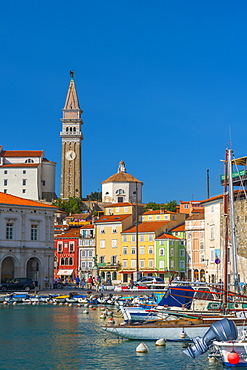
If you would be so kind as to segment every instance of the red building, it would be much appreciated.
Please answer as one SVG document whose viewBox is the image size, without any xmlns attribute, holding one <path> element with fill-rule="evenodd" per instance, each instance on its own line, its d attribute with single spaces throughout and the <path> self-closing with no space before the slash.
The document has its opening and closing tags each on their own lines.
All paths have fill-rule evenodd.
<svg viewBox="0 0 247 370">
<path fill-rule="evenodd" d="M 59 278 L 63 281 L 67 278 L 73 280 L 78 276 L 78 262 L 79 250 L 78 245 L 79 247 L 80 228 L 71 228 L 68 230 L 66 230 L 60 234 L 54 236 L 54 246 L 55 250 L 54 267 L 54 279 Z"/>
</svg>

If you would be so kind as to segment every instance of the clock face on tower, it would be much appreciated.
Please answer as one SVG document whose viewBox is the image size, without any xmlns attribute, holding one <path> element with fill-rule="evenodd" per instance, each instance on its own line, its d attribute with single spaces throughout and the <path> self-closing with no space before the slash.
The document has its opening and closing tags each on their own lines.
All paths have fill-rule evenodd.
<svg viewBox="0 0 247 370">
<path fill-rule="evenodd" d="M 65 154 L 67 160 L 71 161 L 75 159 L 76 157 L 76 153 L 72 150 L 70 150 L 66 152 L 66 156 Z"/>
</svg>

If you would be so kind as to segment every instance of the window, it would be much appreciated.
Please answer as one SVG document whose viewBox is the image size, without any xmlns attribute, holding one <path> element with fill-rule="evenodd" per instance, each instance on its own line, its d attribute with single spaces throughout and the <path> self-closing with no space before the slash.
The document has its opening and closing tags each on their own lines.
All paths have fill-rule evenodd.
<svg viewBox="0 0 247 370">
<path fill-rule="evenodd" d="M 11 240 L 13 240 L 13 223 L 7 223 L 6 226 L 6 239 Z"/>
<path fill-rule="evenodd" d="M 60 265 L 64 265 L 65 263 L 64 262 L 64 258 L 62 257 L 60 261 Z"/>
<path fill-rule="evenodd" d="M 148 246 L 148 254 L 153 254 L 153 246 Z"/>
<path fill-rule="evenodd" d="M 131 241 L 134 242 L 136 241 L 136 236 L 134 235 L 131 236 Z"/>
<path fill-rule="evenodd" d="M 116 213 L 119 213 L 120 212 L 120 208 L 118 206 L 116 209 Z"/>
<path fill-rule="evenodd" d="M 145 261 L 144 260 L 140 260 L 140 267 L 143 268 L 145 267 Z"/>
<path fill-rule="evenodd" d="M 88 267 L 91 268 L 93 267 L 93 262 L 89 261 L 88 263 Z"/>
<path fill-rule="evenodd" d="M 185 250 L 184 249 L 180 249 L 180 257 L 185 257 Z"/>
<path fill-rule="evenodd" d="M 153 241 L 153 235 L 149 234 L 149 238 L 148 239 L 149 241 Z"/>
<path fill-rule="evenodd" d="M 160 220 L 160 215 L 157 215 L 156 218 L 156 220 Z"/>
<path fill-rule="evenodd" d="M 6 179 L 4 179 L 4 186 L 7 186 L 8 180 Z"/>
<path fill-rule="evenodd" d="M 123 260 L 123 268 L 127 268 L 127 260 Z"/>
<path fill-rule="evenodd" d="M 172 259 L 170 262 L 171 268 L 174 268 L 174 261 Z"/>
<path fill-rule="evenodd" d="M 105 240 L 100 240 L 100 248 L 105 248 Z"/>
<path fill-rule="evenodd" d="M 132 255 L 136 254 L 136 247 L 131 247 L 131 253 Z"/>
<path fill-rule="evenodd" d="M 144 249 L 145 247 L 144 246 L 140 246 L 140 254 L 144 254 Z"/>
<path fill-rule="evenodd" d="M 26 193 L 26 189 L 22 189 L 22 193 Z"/>
<path fill-rule="evenodd" d="M 34 224 L 32 224 L 31 227 L 31 240 L 33 241 L 37 241 L 37 235 L 38 229 L 38 225 Z"/>
<path fill-rule="evenodd" d="M 148 218 L 148 220 L 152 220 L 152 215 L 149 215 Z"/>
<path fill-rule="evenodd" d="M 58 252 L 62 252 L 62 242 L 58 242 L 57 249 Z"/>
<path fill-rule="evenodd" d="M 215 249 L 210 249 L 210 262 L 213 263 L 215 262 Z"/>
<path fill-rule="evenodd" d="M 25 186 L 26 186 L 27 180 L 25 179 L 22 180 L 22 185 Z"/>
<path fill-rule="evenodd" d="M 26 174 L 26 170 L 23 170 L 23 174 Z"/>
<path fill-rule="evenodd" d="M 183 270 L 185 269 L 185 261 L 181 260 L 183 261 L 180 261 L 180 269 Z"/>
<path fill-rule="evenodd" d="M 67 256 L 64 260 L 64 264 L 67 265 L 68 265 L 69 260 Z"/>
<path fill-rule="evenodd" d="M 188 204 L 184 204 L 184 208 L 187 209 L 188 209 Z"/>
<path fill-rule="evenodd" d="M 128 207 L 124 207 L 124 212 L 128 212 Z"/>
<path fill-rule="evenodd" d="M 149 268 L 153 268 L 153 259 L 149 259 L 148 262 L 148 266 Z"/>
<path fill-rule="evenodd" d="M 170 255 L 173 256 L 174 256 L 174 248 L 171 248 L 170 251 Z"/>
<path fill-rule="evenodd" d="M 125 242 L 127 242 L 127 235 L 123 235 L 122 237 L 122 241 Z"/>
<path fill-rule="evenodd" d="M 164 260 L 163 260 L 159 262 L 159 268 L 164 269 Z"/>
<path fill-rule="evenodd" d="M 164 240 L 160 240 L 159 243 L 159 245 L 164 245 Z"/>
<path fill-rule="evenodd" d="M 69 265 L 73 265 L 73 258 L 71 256 L 69 259 Z"/>
<path fill-rule="evenodd" d="M 164 248 L 161 248 L 159 251 L 159 256 L 164 256 Z"/>
<path fill-rule="evenodd" d="M 4 174 L 7 174 L 9 172 L 6 170 L 4 170 Z"/>
<path fill-rule="evenodd" d="M 214 211 L 214 206 L 211 206 L 211 213 L 215 212 Z"/>
<path fill-rule="evenodd" d="M 116 227 L 112 227 L 112 233 L 117 233 Z"/>
<path fill-rule="evenodd" d="M 99 258 L 100 262 L 101 263 L 105 263 L 105 256 L 100 256 L 100 260 Z"/>
<path fill-rule="evenodd" d="M 132 268 L 136 268 L 136 260 L 131 260 L 131 266 Z"/>
<path fill-rule="evenodd" d="M 110 207 L 108 210 L 108 214 L 111 215 L 112 215 L 112 209 Z"/>
<path fill-rule="evenodd" d="M 42 180 L 41 182 L 44 187 L 45 185 L 45 180 Z"/>
<path fill-rule="evenodd" d="M 93 256 L 93 252 L 94 251 L 90 250 L 88 252 L 89 257 L 92 257 Z"/>
<path fill-rule="evenodd" d="M 105 233 L 105 231 L 103 227 L 100 228 L 100 233 L 103 233 L 101 234 Z"/>
<path fill-rule="evenodd" d="M 211 225 L 210 228 L 210 239 L 213 240 L 214 240 L 215 236 L 214 237 L 215 233 L 215 225 Z"/>
<path fill-rule="evenodd" d="M 112 265 L 116 265 L 117 261 L 117 256 L 112 256 L 111 259 L 111 263 Z"/>
<path fill-rule="evenodd" d="M 168 220 L 168 215 L 165 215 L 164 218 L 166 220 Z"/>
<path fill-rule="evenodd" d="M 81 250 L 81 258 L 84 257 L 85 257 L 85 250 L 83 250 L 85 249 Z"/>
<path fill-rule="evenodd" d="M 200 240 L 200 249 L 204 249 L 204 240 Z"/>
<path fill-rule="evenodd" d="M 30 159 L 26 159 L 25 162 L 26 163 L 34 163 L 34 160 L 29 158 Z"/>
<path fill-rule="evenodd" d="M 144 221 L 145 220 L 145 216 L 141 216 L 141 220 Z"/>
<path fill-rule="evenodd" d="M 113 239 L 112 242 L 112 248 L 116 248 L 117 246 L 117 240 Z"/>
<path fill-rule="evenodd" d="M 123 247 L 123 255 L 127 255 L 127 247 Z"/>
<path fill-rule="evenodd" d="M 74 242 L 70 242 L 69 247 L 69 251 L 70 253 L 74 252 Z"/>
<path fill-rule="evenodd" d="M 200 263 L 203 263 L 204 261 L 204 254 L 200 254 Z"/>
<path fill-rule="evenodd" d="M 140 235 L 140 241 L 143 242 L 144 242 L 144 235 Z"/>
<path fill-rule="evenodd" d="M 4 189 L 4 193 L 7 193 L 7 189 Z"/>
</svg>

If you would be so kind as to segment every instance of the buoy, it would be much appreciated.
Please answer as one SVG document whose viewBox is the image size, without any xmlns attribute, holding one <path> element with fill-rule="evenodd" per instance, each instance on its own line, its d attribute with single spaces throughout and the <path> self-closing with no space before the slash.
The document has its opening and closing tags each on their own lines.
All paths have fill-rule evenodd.
<svg viewBox="0 0 247 370">
<path fill-rule="evenodd" d="M 84 310 L 83 312 L 84 314 L 88 314 L 90 312 L 88 310 Z"/>
<path fill-rule="evenodd" d="M 92 310 L 96 310 L 96 307 L 92 307 Z"/>
<path fill-rule="evenodd" d="M 64 304 L 61 302 L 58 304 L 61 306 Z"/>
<path fill-rule="evenodd" d="M 88 307 L 88 303 L 87 303 L 83 305 L 85 306 L 83 307 Z"/>
<path fill-rule="evenodd" d="M 68 306 L 71 307 L 74 305 L 71 303 L 70 302 Z"/>
<path fill-rule="evenodd" d="M 108 311 L 107 314 L 109 316 L 113 316 L 113 312 L 112 311 Z"/>
<path fill-rule="evenodd" d="M 105 319 L 106 317 L 106 315 L 105 314 L 101 314 L 100 317 L 100 319 Z"/>
<path fill-rule="evenodd" d="M 94 306 L 91 304 L 87 307 L 92 308 Z"/>
<path fill-rule="evenodd" d="M 15 301 L 14 300 L 13 305 L 16 305 L 18 303 Z"/>
<path fill-rule="evenodd" d="M 183 331 L 185 330 L 183 330 L 180 335 L 180 338 L 183 339 L 187 337 L 187 334 Z"/>
<path fill-rule="evenodd" d="M 65 302 L 64 305 L 67 306 L 68 306 L 68 302 Z"/>
<path fill-rule="evenodd" d="M 53 305 L 57 305 L 57 302 L 54 302 Z"/>
<path fill-rule="evenodd" d="M 81 305 L 79 304 L 77 304 L 76 307 L 81 307 Z"/>
<path fill-rule="evenodd" d="M 34 301 L 34 302 L 27 303 L 29 304 L 36 305 L 38 303 Z"/>
<path fill-rule="evenodd" d="M 228 354 L 227 360 L 228 358 L 228 361 L 231 365 L 235 365 L 239 363 L 240 359 L 239 354 L 238 356 L 238 352 L 237 354 L 234 349 Z"/>
<path fill-rule="evenodd" d="M 101 306 L 99 307 L 100 311 L 105 311 L 105 307 Z"/>
<path fill-rule="evenodd" d="M 109 318 L 108 323 L 112 324 L 116 323 L 115 322 L 113 318 Z"/>
<path fill-rule="evenodd" d="M 7 301 L 2 301 L 4 302 L 1 304 L 6 305 L 9 303 Z"/>
<path fill-rule="evenodd" d="M 141 342 L 136 348 L 136 352 L 139 353 L 146 353 L 148 352 L 148 348 L 145 343 Z"/>
<path fill-rule="evenodd" d="M 158 346 L 166 346 L 166 339 L 164 338 L 160 338 L 160 339 L 156 341 L 155 345 Z"/>
</svg>

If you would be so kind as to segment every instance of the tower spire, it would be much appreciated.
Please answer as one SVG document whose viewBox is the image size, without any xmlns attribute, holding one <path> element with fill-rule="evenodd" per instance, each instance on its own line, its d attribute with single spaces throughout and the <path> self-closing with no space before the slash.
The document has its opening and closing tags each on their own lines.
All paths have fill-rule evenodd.
<svg viewBox="0 0 247 370">
<path fill-rule="evenodd" d="M 79 102 L 76 89 L 74 78 L 74 71 L 72 70 L 71 69 L 70 74 L 71 78 L 70 83 L 68 90 L 66 99 L 64 107 L 64 110 L 77 109 L 81 110 L 80 109 Z"/>
</svg>

